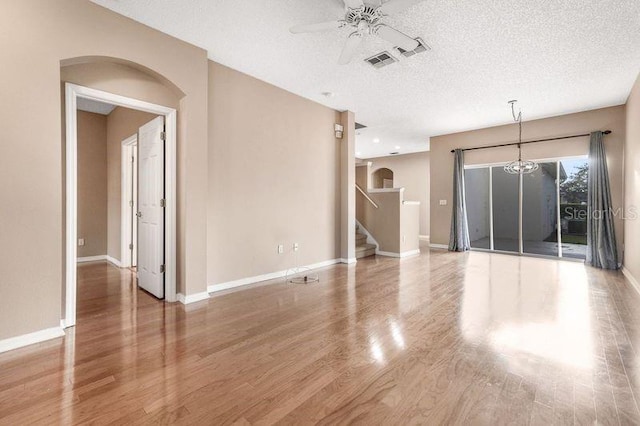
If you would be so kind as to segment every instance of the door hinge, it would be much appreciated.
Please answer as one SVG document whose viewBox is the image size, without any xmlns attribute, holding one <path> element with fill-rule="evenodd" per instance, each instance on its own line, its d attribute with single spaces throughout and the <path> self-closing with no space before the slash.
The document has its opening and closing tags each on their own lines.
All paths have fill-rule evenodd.
<svg viewBox="0 0 640 426">
<path fill-rule="evenodd" d="M 164 273 L 165 271 L 165 265 L 163 264 L 164 265 L 160 265 L 160 273 Z"/>
<path fill-rule="evenodd" d="M 165 199 L 161 199 L 160 201 L 160 205 L 162 208 L 166 207 L 166 201 Z"/>
<path fill-rule="evenodd" d="M 129 206 L 132 207 L 133 207 L 133 200 L 130 200 L 129 202 Z"/>
<path fill-rule="evenodd" d="M 133 245 L 131 242 L 129 245 L 129 249 L 132 250 L 133 250 Z"/>
<path fill-rule="evenodd" d="M 161 140 L 165 141 L 166 139 L 166 132 L 162 131 L 164 132 L 161 132 L 160 137 L 161 135 Z"/>
</svg>

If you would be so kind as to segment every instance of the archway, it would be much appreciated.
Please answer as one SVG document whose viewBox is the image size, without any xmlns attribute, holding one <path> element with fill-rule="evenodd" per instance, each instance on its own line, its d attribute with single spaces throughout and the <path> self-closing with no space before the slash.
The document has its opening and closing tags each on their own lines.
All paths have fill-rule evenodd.
<svg viewBox="0 0 640 426">
<path fill-rule="evenodd" d="M 374 189 L 385 189 L 394 188 L 394 173 L 391 169 L 385 168 L 380 168 L 373 173 L 372 178 L 373 176 L 372 183 Z"/>
<path fill-rule="evenodd" d="M 61 76 L 64 92 L 63 118 L 66 134 L 65 154 L 66 160 L 65 183 L 66 199 L 65 302 L 65 313 L 63 323 L 65 328 L 75 325 L 77 281 L 76 263 L 77 253 L 77 113 L 77 98 L 106 102 L 110 104 L 163 116 L 165 123 L 165 150 L 166 160 L 164 170 L 165 178 L 164 207 L 164 262 L 161 269 L 164 274 L 165 300 L 172 302 L 177 301 L 176 276 L 177 265 L 176 261 L 177 171 L 177 118 L 179 105 L 184 94 L 177 86 L 158 74 L 143 66 L 119 59 L 100 57 L 83 57 L 61 61 Z"/>
</svg>

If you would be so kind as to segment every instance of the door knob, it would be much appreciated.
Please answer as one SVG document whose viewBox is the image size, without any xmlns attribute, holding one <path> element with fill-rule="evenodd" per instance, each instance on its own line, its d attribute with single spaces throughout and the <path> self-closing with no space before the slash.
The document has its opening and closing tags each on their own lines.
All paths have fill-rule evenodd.
<svg viewBox="0 0 640 426">
<path fill-rule="evenodd" d="M 142 211 L 141 213 L 140 211 L 136 213 L 136 216 L 139 218 L 143 217 L 142 216 Z"/>
</svg>

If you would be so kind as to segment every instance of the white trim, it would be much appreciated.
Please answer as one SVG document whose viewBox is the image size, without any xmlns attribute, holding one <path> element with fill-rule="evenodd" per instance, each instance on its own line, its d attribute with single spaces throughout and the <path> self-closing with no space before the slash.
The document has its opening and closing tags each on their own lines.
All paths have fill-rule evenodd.
<svg viewBox="0 0 640 426">
<path fill-rule="evenodd" d="M 373 165 L 373 162 L 367 161 L 369 162 L 362 161 L 364 162 L 356 163 L 356 167 L 360 167 L 369 166 L 369 167 Z"/>
<path fill-rule="evenodd" d="M 108 262 L 119 268 L 122 268 L 121 263 L 120 261 L 108 255 L 106 257 L 107 262 Z"/>
<path fill-rule="evenodd" d="M 107 255 L 99 255 L 95 256 L 90 256 L 77 258 L 76 264 L 77 263 L 83 263 L 101 261 L 106 261 L 107 259 Z"/>
<path fill-rule="evenodd" d="M 337 263 L 352 265 L 350 264 L 356 264 L 357 262 L 357 258 L 353 258 L 349 259 L 341 258 L 340 260 L 339 258 Z"/>
<path fill-rule="evenodd" d="M 83 263 L 101 261 L 106 261 L 120 268 L 122 268 L 121 263 L 120 261 L 110 256 L 105 254 L 105 255 L 90 256 L 77 258 L 77 263 Z"/>
<path fill-rule="evenodd" d="M 120 255 L 122 260 L 120 264 L 124 267 L 132 267 L 132 260 L 131 251 L 129 248 L 129 242 L 132 231 L 133 222 L 130 213 L 131 206 L 128 203 L 133 199 L 134 195 L 132 192 L 133 179 L 133 175 L 130 167 L 131 163 L 130 159 L 133 157 L 133 148 L 137 143 L 137 133 L 124 140 L 121 144 L 121 253 Z"/>
<path fill-rule="evenodd" d="M 628 269 L 624 266 L 622 266 L 621 270 L 623 274 L 627 279 L 635 290 L 640 294 L 640 284 Z"/>
<path fill-rule="evenodd" d="M 77 98 L 90 99 L 164 116 L 166 132 L 165 189 L 165 197 L 167 205 L 165 209 L 165 298 L 167 302 L 175 302 L 177 298 L 176 291 L 176 197 L 177 113 L 175 109 L 131 98 L 73 84 L 65 83 L 66 165 L 66 243 L 65 258 L 66 274 L 65 281 L 66 295 L 64 319 L 67 326 L 74 326 L 76 321 L 76 293 L 77 275 L 76 271 L 77 249 Z"/>
<path fill-rule="evenodd" d="M 234 288 L 270 280 L 285 277 L 289 270 L 285 270 L 252 277 L 249 277 L 241 279 L 218 284 L 208 285 L 208 293 L 213 293 Z M 334 259 L 306 266 L 305 268 L 311 269 L 315 269 L 329 266 L 340 263 L 355 263 L 357 259 L 352 259 L 348 262 L 343 259 Z"/>
<path fill-rule="evenodd" d="M 54 327 L 6 339 L 0 341 L 0 353 L 6 352 L 12 350 L 49 340 L 65 336 L 65 333 L 62 327 Z"/>
<path fill-rule="evenodd" d="M 403 201 L 403 205 L 415 205 L 420 206 L 421 204 L 421 202 L 419 201 Z"/>
<path fill-rule="evenodd" d="M 379 189 L 381 188 L 376 189 L 372 188 L 367 189 L 368 192 L 373 193 L 394 193 L 398 192 L 402 193 L 406 190 L 403 186 L 402 188 L 385 188 Z"/>
<path fill-rule="evenodd" d="M 440 244 L 430 243 L 430 248 L 439 249 L 448 250 L 448 245 L 442 244 Z"/>
<path fill-rule="evenodd" d="M 200 292 L 202 293 L 198 293 L 186 296 L 181 293 L 177 293 L 177 301 L 185 305 L 186 305 L 198 302 L 209 299 L 209 292 Z"/>
<path fill-rule="evenodd" d="M 388 252 L 376 250 L 376 254 L 378 255 L 397 258 L 403 258 L 418 255 L 421 253 L 419 249 L 414 250 L 400 253 Z"/>
<path fill-rule="evenodd" d="M 430 236 L 428 235 L 419 235 L 419 240 L 422 241 L 428 241 L 430 240 Z"/>
</svg>

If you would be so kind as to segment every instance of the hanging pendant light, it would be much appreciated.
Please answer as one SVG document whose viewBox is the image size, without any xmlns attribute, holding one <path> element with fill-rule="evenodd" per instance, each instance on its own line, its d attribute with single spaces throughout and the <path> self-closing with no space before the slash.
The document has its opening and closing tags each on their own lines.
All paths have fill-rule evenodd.
<svg viewBox="0 0 640 426">
<path fill-rule="evenodd" d="M 517 117 L 515 113 L 515 106 L 516 100 L 508 102 L 511 106 L 512 114 L 514 121 L 518 123 L 519 129 L 519 135 L 518 144 L 519 156 L 517 161 L 513 161 L 503 167 L 506 173 L 518 175 L 523 174 L 529 174 L 539 169 L 539 165 L 534 162 L 526 160 L 522 160 L 522 150 L 521 146 L 522 142 L 522 113 L 520 110 Z"/>
</svg>

